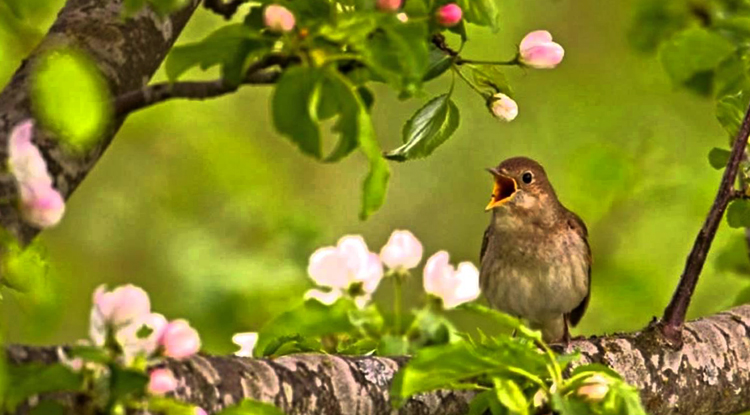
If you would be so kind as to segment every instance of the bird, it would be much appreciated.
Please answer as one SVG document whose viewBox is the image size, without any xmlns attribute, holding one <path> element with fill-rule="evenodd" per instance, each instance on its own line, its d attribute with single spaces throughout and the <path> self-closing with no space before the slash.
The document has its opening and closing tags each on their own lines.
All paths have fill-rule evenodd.
<svg viewBox="0 0 750 415">
<path fill-rule="evenodd" d="M 484 235 L 480 255 L 480 288 L 491 307 L 527 321 L 530 327 L 541 331 L 543 340 L 548 343 L 570 342 L 569 325 L 577 326 L 586 311 L 590 298 L 592 254 L 588 241 L 588 232 L 583 220 L 560 203 L 543 167 L 537 162 L 527 157 L 515 157 L 504 160 L 496 167 L 486 169 L 493 175 L 494 183 L 491 199 L 485 210 L 493 214 Z"/>
</svg>

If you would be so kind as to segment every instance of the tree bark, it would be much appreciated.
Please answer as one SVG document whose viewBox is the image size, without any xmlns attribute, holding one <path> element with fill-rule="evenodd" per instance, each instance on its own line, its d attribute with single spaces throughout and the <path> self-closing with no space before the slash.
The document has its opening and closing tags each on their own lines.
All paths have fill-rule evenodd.
<svg viewBox="0 0 750 415">
<path fill-rule="evenodd" d="M 288 414 L 369 415 L 397 413 L 404 415 L 418 414 L 451 415 L 466 414 L 473 393 L 465 391 L 440 391 L 418 395 L 412 398 L 398 411 L 391 409 L 389 399 L 389 387 L 394 374 L 408 362 L 408 357 L 353 357 L 311 354 L 285 356 L 272 360 L 222 356 L 199 355 L 184 361 L 170 361 L 166 364 L 178 378 L 179 386 L 173 396 L 213 412 L 248 398 L 272 403 Z M 734 414 L 750 408 L 750 305 L 735 308 L 685 325 L 683 347 L 677 350 L 669 347 L 658 329 L 651 327 L 639 332 L 576 340 L 566 348 L 567 352 L 580 351 L 582 357 L 575 365 L 597 362 L 614 368 L 631 384 L 639 388 L 644 406 L 651 415 L 682 414 Z M 54 347 L 9 346 L 8 353 L 10 363 L 35 362 L 55 362 L 57 354 Z"/>
<path fill-rule="evenodd" d="M 7 159 L 7 145 L 10 132 L 15 125 L 32 116 L 31 109 L 30 81 L 36 61 L 46 51 L 59 47 L 73 47 L 86 53 L 92 58 L 106 79 L 113 97 L 141 88 L 146 85 L 161 63 L 200 2 L 193 0 L 183 9 L 162 19 L 149 10 L 143 10 L 132 18 L 124 19 L 121 13 L 122 0 L 68 0 L 44 39 L 24 61 L 0 94 L 0 166 L 4 166 Z M 38 129 L 33 139 L 42 152 L 56 188 L 67 199 L 90 171 L 111 142 L 122 123 L 122 118 L 114 120 L 96 146 L 83 155 L 65 152 L 51 134 Z M 0 168 L 0 225 L 17 237 L 22 244 L 26 244 L 34 238 L 39 231 L 22 220 L 15 203 L 17 192 L 13 177 L 4 169 Z"/>
</svg>

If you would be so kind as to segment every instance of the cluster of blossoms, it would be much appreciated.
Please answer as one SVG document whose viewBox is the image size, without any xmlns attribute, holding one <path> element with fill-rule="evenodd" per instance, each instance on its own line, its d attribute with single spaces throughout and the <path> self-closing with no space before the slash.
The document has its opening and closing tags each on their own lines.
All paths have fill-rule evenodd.
<svg viewBox="0 0 750 415">
<path fill-rule="evenodd" d="M 161 314 L 152 312 L 148 294 L 141 288 L 131 285 L 125 285 L 108 292 L 104 286 L 97 287 L 93 297 L 93 306 L 91 311 L 89 332 L 90 340 L 85 343 L 107 350 L 115 356 L 121 364 L 127 367 L 137 367 L 141 365 L 158 363 L 162 358 L 185 359 L 198 352 L 201 344 L 199 334 L 187 321 L 180 319 L 169 321 Z M 168 369 L 156 369 L 151 371 L 148 389 L 152 394 L 163 394 L 174 390 L 177 386 L 177 381 Z M 85 363 L 79 358 L 70 359 L 62 354 L 61 360 L 74 370 L 81 370 Z"/>
<path fill-rule="evenodd" d="M 316 299 L 326 304 L 331 304 L 344 295 L 352 297 L 359 307 L 364 307 L 369 301 L 384 275 L 389 275 L 402 274 L 418 266 L 422 259 L 423 246 L 410 231 L 398 230 L 393 232 L 388 241 L 382 248 L 379 255 L 369 251 L 364 239 L 358 235 L 348 235 L 341 238 L 335 246 L 321 248 L 315 251 L 309 259 L 308 274 L 319 287 L 324 287 L 328 290 L 313 289 L 307 292 L 306 297 Z M 463 262 L 456 268 L 449 263 L 449 257 L 447 252 L 441 250 L 428 259 L 423 274 L 423 286 L 427 293 L 441 299 L 445 308 L 453 308 L 463 303 L 476 299 L 479 295 L 479 272 L 471 262 Z M 390 270 L 384 274 L 383 264 Z"/>
<path fill-rule="evenodd" d="M 52 179 L 47 169 L 47 165 L 39 150 L 31 140 L 35 126 L 30 119 L 15 126 L 10 135 L 8 145 L 8 168 L 13 175 L 18 186 L 19 198 L 19 209 L 25 220 L 31 224 L 40 228 L 49 228 L 60 222 L 65 210 L 65 202 L 61 195 L 53 186 Z"/>
</svg>

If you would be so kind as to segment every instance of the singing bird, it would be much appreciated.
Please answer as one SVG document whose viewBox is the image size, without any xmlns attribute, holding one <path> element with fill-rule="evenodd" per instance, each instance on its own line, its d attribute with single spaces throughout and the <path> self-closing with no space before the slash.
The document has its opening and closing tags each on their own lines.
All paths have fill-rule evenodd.
<svg viewBox="0 0 750 415">
<path fill-rule="evenodd" d="M 591 265 L 592 258 L 586 226 L 580 218 L 561 204 L 542 166 L 535 161 L 524 157 L 506 159 L 496 167 L 487 169 L 493 175 L 494 185 L 491 200 L 485 210 L 493 212 L 490 224 L 485 232 L 480 255 L 481 264 L 480 277 L 481 288 L 491 307 L 527 320 L 531 327 L 542 331 L 543 339 L 548 342 L 570 341 L 568 324 L 575 326 L 585 313 L 590 297 Z"/>
</svg>

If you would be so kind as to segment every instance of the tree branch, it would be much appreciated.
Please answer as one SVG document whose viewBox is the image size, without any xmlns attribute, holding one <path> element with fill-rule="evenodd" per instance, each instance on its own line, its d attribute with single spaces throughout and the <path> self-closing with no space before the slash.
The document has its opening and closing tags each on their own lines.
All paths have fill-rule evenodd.
<svg viewBox="0 0 750 415">
<path fill-rule="evenodd" d="M 575 365 L 595 362 L 604 364 L 616 370 L 630 383 L 640 388 L 643 405 L 651 415 L 684 414 L 734 414 L 750 408 L 750 306 L 743 306 L 686 324 L 683 348 L 677 351 L 665 346 L 658 330 L 650 329 L 640 332 L 573 341 L 567 348 L 568 353 L 578 349 L 582 357 Z M 305 354 L 286 356 L 274 360 L 200 355 L 184 361 L 171 361 L 166 364 L 177 377 L 179 385 L 174 395 L 178 399 L 200 406 L 211 413 L 247 398 L 273 403 L 288 414 L 369 415 L 392 413 L 389 401 L 390 383 L 397 370 L 407 363 L 408 357 L 348 357 L 328 355 Z M 404 415 L 412 414 L 457 415 L 466 413 L 473 393 L 465 391 L 440 391 L 413 396 L 397 413 Z M 9 346 L 8 353 L 10 364 L 33 362 L 51 363 L 57 360 L 55 347 Z M 77 399 L 66 399 L 68 406 L 75 406 Z M 26 412 L 28 404 L 18 412 Z"/>
<path fill-rule="evenodd" d="M 155 72 L 199 4 L 200 0 L 191 0 L 186 7 L 166 18 L 161 18 L 149 10 L 144 10 L 131 18 L 123 19 L 121 12 L 123 0 L 68 0 L 42 42 L 23 63 L 0 94 L 0 165 L 4 165 L 7 157 L 7 146 L 10 130 L 20 122 L 31 117 L 30 81 L 36 61 L 44 52 L 61 46 L 77 48 L 90 56 L 104 75 L 113 96 L 139 89 L 144 86 Z M 33 140 L 43 153 L 56 188 L 67 199 L 90 171 L 111 142 L 122 123 L 121 119 L 115 119 L 99 142 L 84 155 L 67 153 L 49 132 L 37 130 Z M 0 168 L 0 225 L 11 233 L 24 245 L 35 237 L 39 230 L 25 223 L 21 217 L 14 202 L 18 198 L 15 182 L 9 173 Z"/>
<path fill-rule="evenodd" d="M 680 346 L 682 339 L 682 326 L 696 285 L 715 235 L 729 202 L 735 198 L 737 193 L 734 187 L 741 161 L 744 155 L 750 133 L 750 107 L 746 113 L 741 126 L 735 139 L 728 163 L 724 171 L 717 195 L 705 221 L 696 238 L 675 292 L 658 325 L 665 336 L 673 346 Z"/>
<path fill-rule="evenodd" d="M 222 15 L 225 19 L 229 20 L 236 12 L 240 6 L 249 0 L 228 0 L 226 3 L 222 0 L 204 0 L 204 7 L 207 9 L 212 11 L 217 14 Z"/>
</svg>

